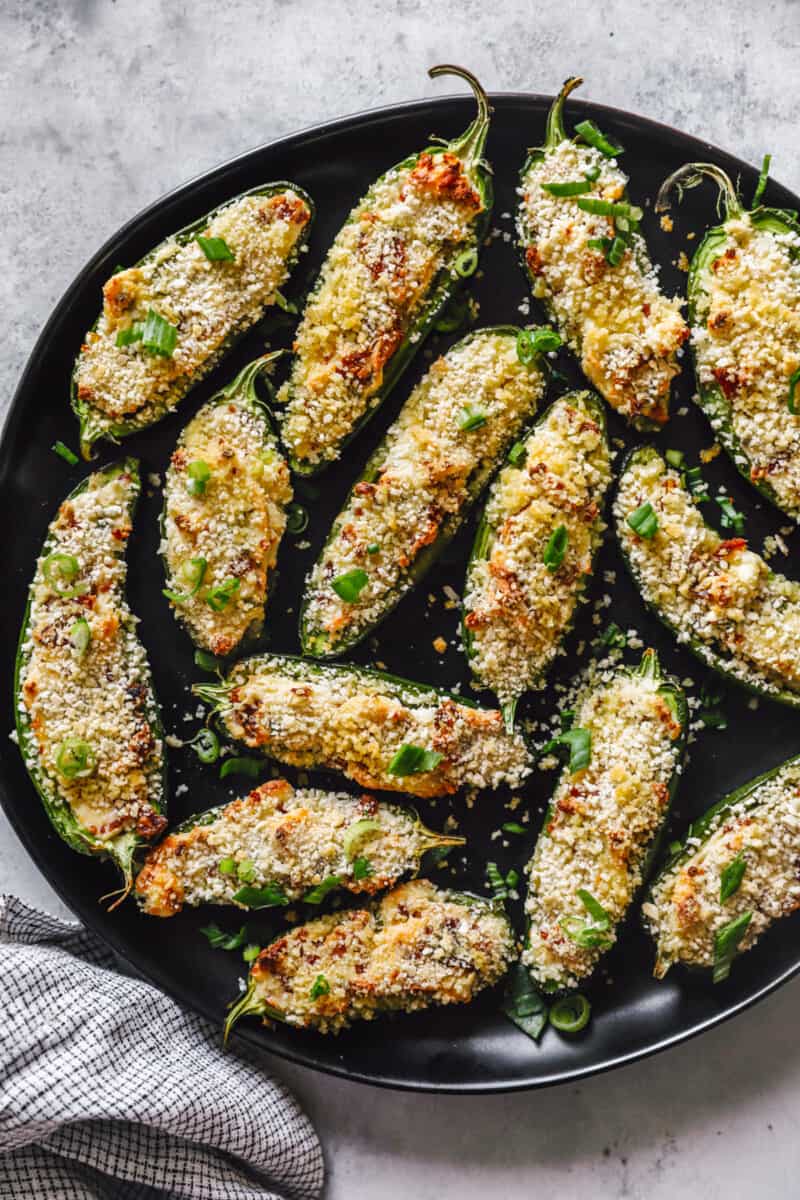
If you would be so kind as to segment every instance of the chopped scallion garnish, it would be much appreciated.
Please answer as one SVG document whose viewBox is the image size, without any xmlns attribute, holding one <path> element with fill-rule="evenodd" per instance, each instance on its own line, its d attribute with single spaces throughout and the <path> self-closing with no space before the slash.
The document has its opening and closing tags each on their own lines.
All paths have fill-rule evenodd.
<svg viewBox="0 0 800 1200">
<path fill-rule="evenodd" d="M 768 181 L 771 162 L 771 154 L 765 154 L 762 161 L 762 165 L 756 189 L 753 197 L 752 208 L 756 208 L 760 203 L 764 194 Z"/>
<path fill-rule="evenodd" d="M 580 992 L 558 999 L 551 1007 L 548 1014 L 550 1023 L 558 1032 L 571 1034 L 579 1032 L 587 1025 L 591 1012 L 590 1002 Z"/>
<path fill-rule="evenodd" d="M 74 598 L 88 591 L 88 585 L 79 583 L 72 586 L 80 571 L 80 566 L 76 557 L 65 553 L 54 552 L 45 559 L 42 565 L 42 572 L 45 581 L 54 593 L 64 598 Z"/>
<path fill-rule="evenodd" d="M 83 660 L 91 641 L 91 629 L 86 618 L 80 617 L 73 625 L 70 630 L 70 640 L 78 660 Z"/>
<path fill-rule="evenodd" d="M 526 462 L 527 452 L 524 443 L 520 442 L 516 442 L 511 448 L 508 454 L 508 460 L 514 467 L 520 467 Z"/>
<path fill-rule="evenodd" d="M 593 197 L 578 199 L 577 203 L 579 208 L 587 213 L 625 219 L 635 223 L 640 221 L 643 216 L 643 210 L 637 206 L 632 205 L 625 201 L 610 201 Z"/>
<path fill-rule="evenodd" d="M 729 976 L 732 963 L 740 944 L 745 935 L 753 915 L 752 910 L 741 914 L 720 928 L 715 935 L 714 942 L 713 983 L 717 983 L 723 981 Z"/>
<path fill-rule="evenodd" d="M 370 818 L 362 818 L 355 822 L 346 829 L 343 841 L 343 847 L 345 855 L 348 861 L 353 861 L 358 855 L 365 843 L 372 840 L 381 833 L 381 826 L 378 821 Z"/>
<path fill-rule="evenodd" d="M 534 987 L 527 969 L 522 963 L 516 963 L 510 972 L 509 980 L 502 1007 L 503 1013 L 527 1035 L 536 1041 L 540 1037 L 547 1023 L 548 1015 L 547 1005 Z"/>
<path fill-rule="evenodd" d="M 310 997 L 313 1001 L 330 993 L 330 985 L 323 974 L 319 974 L 315 979 L 310 991 Z"/>
<path fill-rule="evenodd" d="M 353 862 L 352 874 L 354 880 L 359 881 L 370 877 L 373 873 L 373 868 L 371 862 L 366 857 L 357 857 Z"/>
<path fill-rule="evenodd" d="M 236 933 L 228 933 L 213 922 L 207 926 L 201 927 L 200 932 L 206 937 L 213 948 L 229 951 L 238 949 L 244 945 L 247 939 L 246 927 L 242 926 Z"/>
<path fill-rule="evenodd" d="M 456 272 L 460 277 L 465 278 L 469 277 L 475 273 L 478 265 L 478 249 L 472 248 L 461 253 L 456 259 L 454 264 L 454 268 Z"/>
<path fill-rule="evenodd" d="M 718 497 L 717 502 L 721 511 L 721 523 L 724 528 L 733 529 L 738 535 L 743 532 L 745 523 L 743 514 L 738 511 L 733 504 L 730 499 L 723 497 Z"/>
<path fill-rule="evenodd" d="M 548 571 L 554 573 L 559 569 L 563 562 L 567 549 L 569 537 L 567 527 L 562 524 L 555 529 L 548 540 L 543 556 L 543 561 Z"/>
<path fill-rule="evenodd" d="M 503 903 L 508 897 L 508 887 L 506 881 L 496 863 L 492 862 L 487 862 L 486 867 L 486 876 L 494 899 Z"/>
<path fill-rule="evenodd" d="M 186 469 L 187 481 L 187 489 L 192 496 L 201 496 L 205 494 L 207 485 L 211 477 L 211 470 L 208 464 L 203 460 L 194 460 L 188 464 Z"/>
<path fill-rule="evenodd" d="M 298 535 L 306 529 L 309 523 L 309 516 L 307 511 L 303 506 L 296 502 L 291 502 L 287 509 L 287 519 L 286 528 L 289 533 L 293 535 Z"/>
<path fill-rule="evenodd" d="M 51 449 L 65 461 L 70 465 L 76 465 L 79 461 L 79 457 L 63 442 L 58 440 L 52 445 Z"/>
<path fill-rule="evenodd" d="M 738 891 L 746 870 L 746 860 L 741 850 L 723 869 L 720 875 L 720 887 L 719 902 L 723 903 Z"/>
<path fill-rule="evenodd" d="M 180 569 L 180 575 L 188 590 L 182 594 L 169 589 L 163 589 L 163 595 L 173 603 L 180 605 L 184 604 L 196 594 L 203 582 L 207 568 L 207 560 L 201 556 L 183 563 Z"/>
<path fill-rule="evenodd" d="M 380 545 L 377 543 L 372 543 L 367 546 L 367 553 L 372 556 L 377 555 L 380 551 Z"/>
<path fill-rule="evenodd" d="M 56 759 L 56 767 L 59 773 L 66 779 L 71 780 L 88 777 L 92 774 L 96 765 L 96 756 L 90 745 L 86 741 L 76 738 L 67 738 L 59 747 Z"/>
<path fill-rule="evenodd" d="M 241 583 L 240 579 L 236 578 L 229 578 L 207 592 L 205 596 L 205 601 L 213 611 L 218 612 L 223 611 L 233 597 L 239 590 Z"/>
<path fill-rule="evenodd" d="M 557 350 L 562 345 L 563 340 L 558 332 L 547 327 L 541 327 L 534 329 L 522 329 L 517 336 L 517 353 L 519 361 L 528 366 L 538 355 Z"/>
<path fill-rule="evenodd" d="M 588 923 L 584 918 L 577 916 L 567 916 L 558 923 L 569 938 L 582 948 L 591 948 L 608 949 L 613 940 L 609 932 L 611 924 L 610 916 L 603 906 L 586 889 L 577 889 L 576 894 L 592 920 Z"/>
<path fill-rule="evenodd" d="M 225 759 L 220 769 L 219 778 L 223 779 L 232 774 L 241 774 L 246 775 L 252 778 L 256 778 L 263 770 L 264 764 L 261 760 L 245 757 L 230 757 Z"/>
<path fill-rule="evenodd" d="M 567 197 L 584 194 L 592 190 L 592 182 L 587 179 L 582 180 L 559 182 L 550 182 L 542 183 L 542 189 L 552 195 L 558 197 Z"/>
<path fill-rule="evenodd" d="M 541 755 L 547 755 L 563 745 L 569 749 L 569 770 L 572 775 L 586 768 L 591 760 L 591 748 L 592 742 L 590 730 L 579 727 L 574 727 L 563 731 L 546 743 L 542 748 Z"/>
<path fill-rule="evenodd" d="M 433 771 L 442 759 L 442 754 L 416 745 L 406 743 L 401 746 L 393 757 L 387 769 L 389 774 L 399 777 Z"/>
<path fill-rule="evenodd" d="M 524 835 L 528 832 L 523 825 L 515 822 L 507 822 L 501 826 L 503 831 L 504 832 L 517 835 Z"/>
<path fill-rule="evenodd" d="M 220 753 L 219 739 L 214 731 L 208 728 L 202 728 L 188 744 L 192 746 L 199 760 L 205 764 L 212 764 L 218 760 Z"/>
<path fill-rule="evenodd" d="M 249 908 L 257 909 L 270 907 L 285 906 L 289 904 L 289 900 L 282 888 L 277 884 L 269 883 L 261 888 L 246 886 L 240 888 L 232 897 L 233 901 Z"/>
<path fill-rule="evenodd" d="M 674 449 L 667 449 L 665 452 L 665 456 L 666 460 L 670 466 L 678 470 L 682 469 L 684 465 L 684 454 L 682 451 Z"/>
<path fill-rule="evenodd" d="M 607 157 L 615 157 L 624 152 L 624 148 L 619 144 L 606 137 L 592 120 L 587 119 L 576 124 L 575 131 L 580 136 L 590 145 L 598 150 Z"/>
<path fill-rule="evenodd" d="M 233 261 L 235 256 L 223 237 L 208 237 L 197 235 L 195 239 L 200 248 L 207 259 L 212 262 L 217 261 Z"/>
<path fill-rule="evenodd" d="M 178 329 L 153 310 L 149 309 L 141 328 L 141 341 L 143 349 L 156 356 L 165 357 L 172 357 L 178 338 Z"/>
<path fill-rule="evenodd" d="M 459 430 L 467 432 L 473 431 L 486 424 L 487 418 L 486 414 L 481 410 L 473 406 L 465 406 L 462 410 L 463 415 L 459 425 Z"/>
<path fill-rule="evenodd" d="M 798 415 L 797 398 L 798 385 L 800 385 L 800 367 L 790 376 L 787 402 L 789 411 L 794 415 Z"/>
<path fill-rule="evenodd" d="M 601 645 L 611 648 L 625 648 L 627 645 L 627 636 L 617 623 L 611 622 L 599 639 Z"/>
<path fill-rule="evenodd" d="M 330 891 L 334 890 L 341 886 L 342 881 L 340 875 L 330 875 L 325 878 L 317 885 L 304 894 L 302 898 L 303 902 L 310 904 L 317 905 L 322 903 Z"/>
<path fill-rule="evenodd" d="M 355 603 L 358 599 L 361 592 L 368 582 L 369 577 L 363 569 L 356 568 L 343 573 L 332 580 L 331 586 L 338 596 L 347 603 Z"/>
<path fill-rule="evenodd" d="M 654 537 L 659 527 L 658 519 L 650 502 L 645 502 L 630 514 L 627 519 L 628 524 L 638 536 L 648 540 Z"/>
</svg>

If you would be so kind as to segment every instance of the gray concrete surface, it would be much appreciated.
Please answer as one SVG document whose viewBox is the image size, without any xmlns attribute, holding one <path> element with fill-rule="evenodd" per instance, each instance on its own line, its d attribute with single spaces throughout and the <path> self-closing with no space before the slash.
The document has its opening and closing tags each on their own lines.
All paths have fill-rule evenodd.
<svg viewBox="0 0 800 1200">
<path fill-rule="evenodd" d="M 207 0 L 0 0 L 0 113 L 0 175 L 4 236 L 0 294 L 5 328 L 0 363 L 0 403 L 5 404 L 37 332 L 68 282 L 101 241 L 156 195 L 234 153 L 304 125 L 367 107 L 443 91 L 424 75 L 427 64 L 444 60 L 465 62 L 493 89 L 553 92 L 568 73 L 585 75 L 587 96 L 680 126 L 756 162 L 771 149 L 776 177 L 800 191 L 796 97 L 800 80 L 800 4 L 795 0 L 677 0 L 662 6 L 608 0 L 603 6 L 559 1 L 389 0 L 380 5 L 362 0 L 231 0 L 226 6 Z M 768 1200 L 796 1195 L 800 1159 L 797 1111 L 800 1069 L 795 1007 L 800 1001 L 800 980 L 738 1020 L 666 1055 L 580 1085 L 537 1094 L 465 1099 L 377 1092 L 276 1063 L 276 1071 L 296 1089 L 320 1127 L 330 1162 L 330 1200 L 441 1200 L 530 1194 L 556 1197 L 729 1200 L 750 1194 Z M 2 819 L 0 823 L 0 886 L 55 911 L 61 907 Z"/>
</svg>

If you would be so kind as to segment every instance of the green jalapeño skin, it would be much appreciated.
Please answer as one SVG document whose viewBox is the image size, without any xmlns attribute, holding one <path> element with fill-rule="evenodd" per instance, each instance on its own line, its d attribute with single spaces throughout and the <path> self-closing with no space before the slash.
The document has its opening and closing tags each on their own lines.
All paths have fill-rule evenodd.
<svg viewBox="0 0 800 1200">
<path fill-rule="evenodd" d="M 705 177 L 712 179 L 719 189 L 723 221 L 708 230 L 692 258 L 687 285 L 692 350 L 697 384 L 697 401 L 738 470 L 758 491 L 795 521 L 800 520 L 800 226 L 795 213 L 764 206 L 760 201 L 767 183 L 768 157 L 750 210 L 746 209 L 730 179 L 718 166 L 706 163 L 689 163 L 664 181 L 656 208 L 666 209 L 672 192 L 696 185 Z"/>
<path fill-rule="evenodd" d="M 118 269 L 103 287 L 103 310 L 85 337 L 72 374 L 71 403 L 80 423 L 81 448 L 85 458 L 91 457 L 93 444 L 101 438 L 116 442 L 163 419 L 218 363 L 229 349 L 276 304 L 285 303 L 280 293 L 308 233 L 313 217 L 313 203 L 294 183 L 270 183 L 240 195 L 162 242 L 133 267 Z"/>
<path fill-rule="evenodd" d="M 50 526 L 31 586 L 18 649 L 15 683 L 17 735 L 23 759 L 55 830 L 71 848 L 81 853 L 112 859 L 123 875 L 122 899 L 132 886 L 135 853 L 166 827 L 165 755 L 160 718 L 147 659 L 125 596 L 126 570 L 125 549 L 140 488 L 138 462 L 128 459 L 91 474 L 64 500 Z"/>
<path fill-rule="evenodd" d="M 277 395 L 284 406 L 281 431 L 293 471 L 311 475 L 338 459 L 344 446 L 378 410 L 451 300 L 476 269 L 493 202 L 490 168 L 482 156 L 491 118 L 487 96 L 476 79 L 462 68 L 442 65 L 431 69 L 430 76 L 454 75 L 469 82 L 479 108 L 476 118 L 462 135 L 449 142 L 429 146 L 390 169 L 375 182 L 353 210 L 331 246 L 305 308 L 294 342 L 295 356 L 289 377 Z"/>
</svg>

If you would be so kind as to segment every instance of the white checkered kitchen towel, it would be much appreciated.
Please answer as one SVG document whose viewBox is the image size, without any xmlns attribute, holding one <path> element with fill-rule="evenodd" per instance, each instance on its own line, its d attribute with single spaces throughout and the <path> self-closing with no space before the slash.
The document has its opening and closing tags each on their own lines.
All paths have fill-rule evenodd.
<svg viewBox="0 0 800 1200">
<path fill-rule="evenodd" d="M 321 1149 L 311 1124 L 284 1087 L 262 1071 L 220 1048 L 219 1029 L 185 1011 L 148 983 L 117 973 L 111 951 L 79 924 L 40 913 L 11 896 L 0 898 L 0 1197 L 4 1200 L 184 1200 L 274 1200 L 278 1197 L 312 1200 L 320 1194 L 324 1173 Z"/>
</svg>

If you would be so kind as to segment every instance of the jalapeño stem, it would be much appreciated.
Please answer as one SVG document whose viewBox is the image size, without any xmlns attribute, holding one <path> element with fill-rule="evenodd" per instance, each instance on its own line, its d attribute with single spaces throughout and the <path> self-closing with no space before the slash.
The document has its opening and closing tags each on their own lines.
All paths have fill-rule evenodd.
<svg viewBox="0 0 800 1200">
<path fill-rule="evenodd" d="M 641 662 L 636 670 L 636 675 L 643 679 L 661 680 L 661 670 L 657 652 L 653 648 L 648 648 L 644 652 Z"/>
<path fill-rule="evenodd" d="M 664 212 L 671 206 L 670 193 L 677 188 L 679 203 L 685 190 L 699 186 L 704 177 L 712 179 L 717 185 L 719 189 L 718 210 L 721 203 L 725 222 L 743 215 L 743 208 L 732 181 L 725 171 L 714 164 L 700 162 L 684 164 L 663 181 L 657 197 L 655 207 L 656 212 Z"/>
<path fill-rule="evenodd" d="M 563 121 L 563 111 L 565 102 L 568 96 L 583 83 L 582 77 L 569 77 L 564 83 L 560 91 L 556 97 L 549 111 L 546 126 L 545 149 L 553 149 L 568 138 Z"/>
<path fill-rule="evenodd" d="M 264 1001 L 257 998 L 255 982 L 251 980 L 242 996 L 232 1005 L 225 1021 L 223 1033 L 223 1045 L 226 1045 L 231 1032 L 234 1026 L 243 1015 L 266 1015 L 268 1007 Z"/>
<path fill-rule="evenodd" d="M 255 383 L 258 376 L 269 371 L 273 362 L 284 354 L 284 350 L 278 350 L 262 356 L 247 364 L 231 382 L 218 393 L 220 400 L 233 400 L 239 393 L 244 397 L 246 404 L 256 402 Z"/>
<path fill-rule="evenodd" d="M 482 156 L 490 121 L 491 109 L 486 92 L 478 80 L 468 69 L 452 64 L 438 64 L 428 69 L 430 79 L 445 75 L 453 75 L 464 80 L 471 88 L 477 104 L 478 110 L 477 116 L 462 135 L 447 144 L 447 149 L 461 159 L 468 171 L 478 163 Z"/>
</svg>

